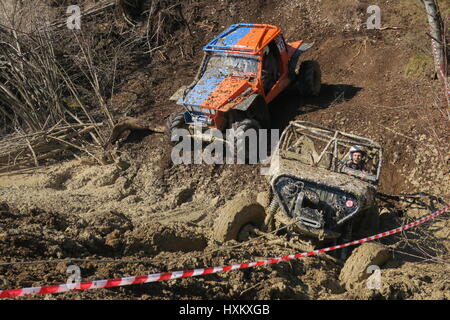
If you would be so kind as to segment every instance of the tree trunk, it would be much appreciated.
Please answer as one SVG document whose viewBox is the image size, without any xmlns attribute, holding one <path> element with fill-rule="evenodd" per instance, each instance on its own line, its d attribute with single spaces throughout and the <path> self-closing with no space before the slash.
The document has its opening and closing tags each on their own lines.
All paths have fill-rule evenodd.
<svg viewBox="0 0 450 320">
<path fill-rule="evenodd" d="M 441 70 L 444 71 L 445 66 L 444 51 L 443 41 L 444 37 L 442 31 L 442 22 L 439 11 L 436 4 L 436 0 L 422 0 L 424 4 L 427 15 L 430 28 L 430 34 L 432 38 L 433 53 L 435 61 L 436 71 L 442 77 Z"/>
<path fill-rule="evenodd" d="M 447 64 L 447 57 L 445 35 L 443 32 L 443 24 L 439 10 L 437 5 L 436 0 L 422 0 L 425 6 L 425 10 L 427 14 L 428 20 L 430 27 L 430 34 L 432 38 L 432 43 L 433 53 L 435 64 L 435 69 L 440 79 L 444 82 L 445 86 L 447 103 L 450 108 L 450 92 L 448 75 Z"/>
</svg>

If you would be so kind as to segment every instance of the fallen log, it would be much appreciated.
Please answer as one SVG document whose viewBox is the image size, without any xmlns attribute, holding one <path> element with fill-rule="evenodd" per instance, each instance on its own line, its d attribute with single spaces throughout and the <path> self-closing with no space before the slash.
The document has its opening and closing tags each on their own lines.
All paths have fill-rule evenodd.
<svg viewBox="0 0 450 320">
<path fill-rule="evenodd" d="M 144 120 L 136 118 L 128 117 L 123 119 L 113 127 L 110 137 L 107 142 L 105 146 L 105 150 L 109 150 L 115 142 L 121 140 L 125 140 L 130 135 L 132 131 L 141 130 L 151 131 L 149 132 L 162 134 L 166 131 L 163 126 L 153 126 L 148 122 Z"/>
</svg>

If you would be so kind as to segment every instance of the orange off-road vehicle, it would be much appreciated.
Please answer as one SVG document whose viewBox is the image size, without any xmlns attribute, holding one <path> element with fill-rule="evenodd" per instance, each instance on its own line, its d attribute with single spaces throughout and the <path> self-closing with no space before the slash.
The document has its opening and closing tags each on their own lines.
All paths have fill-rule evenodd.
<svg viewBox="0 0 450 320">
<path fill-rule="evenodd" d="M 271 25 L 261 24 L 236 24 L 231 26 L 210 42 L 203 49 L 205 54 L 195 79 L 190 85 L 181 87 L 170 99 L 185 107 L 185 111 L 171 115 L 167 122 L 167 133 L 173 142 L 178 138 L 173 136 L 173 130 L 179 128 L 188 129 L 192 135 L 194 126 L 218 129 L 222 131 L 229 129 L 244 132 L 250 128 L 258 129 L 270 127 L 270 118 L 267 105 L 282 92 L 290 87 L 296 87 L 302 95 L 315 96 L 319 94 L 321 85 L 321 73 L 319 65 L 316 61 L 305 61 L 297 68 L 300 55 L 313 46 L 301 41 L 286 43 L 280 28 Z"/>
</svg>

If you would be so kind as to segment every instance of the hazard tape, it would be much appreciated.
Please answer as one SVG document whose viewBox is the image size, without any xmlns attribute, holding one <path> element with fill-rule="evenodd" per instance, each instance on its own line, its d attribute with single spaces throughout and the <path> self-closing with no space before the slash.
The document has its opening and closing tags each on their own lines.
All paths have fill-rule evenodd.
<svg viewBox="0 0 450 320">
<path fill-rule="evenodd" d="M 403 226 L 368 237 L 350 242 L 321 249 L 318 249 L 307 252 L 294 254 L 282 257 L 272 258 L 255 262 L 229 265 L 221 267 L 215 267 L 196 269 L 184 271 L 178 271 L 120 278 L 85 282 L 77 284 L 63 284 L 50 286 L 34 287 L 5 290 L 0 290 L 0 298 L 9 298 L 33 295 L 60 293 L 71 291 L 81 291 L 102 288 L 107 288 L 146 283 L 184 278 L 217 273 L 221 272 L 248 268 L 301 258 L 339 249 L 373 240 L 382 238 L 417 226 L 436 217 L 449 210 L 450 206 L 447 206 L 439 210 L 413 222 Z"/>
</svg>

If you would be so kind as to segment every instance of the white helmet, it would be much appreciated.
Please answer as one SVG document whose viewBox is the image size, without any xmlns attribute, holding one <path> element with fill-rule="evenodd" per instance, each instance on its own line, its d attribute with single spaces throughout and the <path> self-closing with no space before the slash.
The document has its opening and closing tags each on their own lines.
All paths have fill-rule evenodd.
<svg viewBox="0 0 450 320">
<path fill-rule="evenodd" d="M 361 153 L 362 157 L 363 158 L 364 158 L 366 153 L 363 147 L 362 147 L 358 145 L 355 145 L 351 147 L 349 153 L 350 151 L 349 156 L 350 160 L 352 159 L 352 155 L 354 152 L 358 152 Z"/>
</svg>

